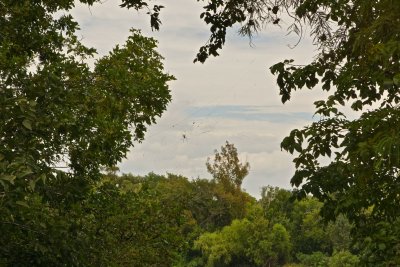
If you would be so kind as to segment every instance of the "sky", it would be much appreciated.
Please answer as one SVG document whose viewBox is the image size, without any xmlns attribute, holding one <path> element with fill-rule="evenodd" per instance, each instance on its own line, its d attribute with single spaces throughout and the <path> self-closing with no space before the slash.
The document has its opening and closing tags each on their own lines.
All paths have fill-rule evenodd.
<svg viewBox="0 0 400 267">
<path fill-rule="evenodd" d="M 283 22 L 280 27 L 270 26 L 254 37 L 251 43 L 248 38 L 239 36 L 236 29 L 231 29 L 228 33 L 226 44 L 218 58 L 210 58 L 205 64 L 192 63 L 200 46 L 204 45 L 209 36 L 208 26 L 199 18 L 204 2 L 181 0 L 173 0 L 157 2 L 164 5 L 160 17 L 162 24 L 160 31 L 156 32 L 151 31 L 148 16 L 142 12 L 120 8 L 117 1 L 109 0 L 91 7 L 79 4 L 73 9 L 72 14 L 82 27 L 78 34 L 84 44 L 98 49 L 98 57 L 106 54 L 117 44 L 123 44 L 128 37 L 130 28 L 141 29 L 144 35 L 157 39 L 159 43 L 158 51 L 165 58 L 164 65 L 166 71 L 175 76 L 177 80 L 169 83 L 173 100 L 155 125 L 150 126 L 143 142 L 136 143 L 119 166 L 121 172 L 143 175 L 153 172 L 158 174 L 175 173 L 191 178 L 212 178 L 207 172 L 205 164 L 208 158 L 227 141 L 234 144 L 239 153 L 239 159 L 250 162 L 250 171 L 242 186 L 246 191 L 256 197 L 260 195 L 261 188 L 267 185 L 290 188 L 290 179 L 294 171 L 292 160 L 293 156 L 280 149 L 280 142 L 293 129 L 303 127 L 313 121 L 313 102 L 324 98 L 324 94 L 319 90 L 304 90 L 293 93 L 291 101 L 283 105 L 280 100 L 276 79 L 269 71 L 269 67 L 285 59 L 295 59 L 296 64 L 305 64 L 311 61 L 316 50 L 310 39 L 304 39 L 296 48 L 289 48 L 297 42 L 297 36 L 285 34 L 290 22 Z"/>
</svg>

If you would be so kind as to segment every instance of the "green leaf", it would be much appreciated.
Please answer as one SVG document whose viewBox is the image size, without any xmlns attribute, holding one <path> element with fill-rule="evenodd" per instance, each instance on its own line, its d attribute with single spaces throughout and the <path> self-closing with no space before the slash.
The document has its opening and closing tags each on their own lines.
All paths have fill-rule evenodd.
<svg viewBox="0 0 400 267">
<path fill-rule="evenodd" d="M 14 184 L 14 179 L 15 181 L 16 177 L 15 175 L 4 175 L 4 174 L 0 176 L 0 179 L 3 180 L 7 181 L 12 184 Z"/>
<path fill-rule="evenodd" d="M 0 184 L 3 186 L 4 190 L 4 191 L 8 191 L 8 187 L 9 188 L 7 184 L 2 180 L 0 180 Z"/>
<path fill-rule="evenodd" d="M 29 187 L 33 192 L 35 189 L 36 182 L 34 180 L 30 180 L 29 183 Z"/>
<path fill-rule="evenodd" d="M 393 78 L 393 82 L 396 86 L 400 86 L 400 73 L 398 74 L 396 74 Z"/>
<path fill-rule="evenodd" d="M 16 201 L 16 204 L 21 206 L 29 208 L 29 206 L 26 202 L 22 201 Z"/>
<path fill-rule="evenodd" d="M 31 170 L 25 170 L 23 171 L 19 174 L 18 175 L 19 178 L 22 178 L 33 173 Z"/>
<path fill-rule="evenodd" d="M 27 119 L 24 119 L 22 123 L 24 127 L 30 130 L 32 130 L 32 128 L 31 121 Z"/>
</svg>

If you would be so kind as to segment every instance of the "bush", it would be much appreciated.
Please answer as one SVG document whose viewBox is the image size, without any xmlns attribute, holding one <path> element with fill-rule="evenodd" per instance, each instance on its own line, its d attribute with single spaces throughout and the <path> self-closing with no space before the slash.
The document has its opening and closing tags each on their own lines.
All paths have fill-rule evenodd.
<svg viewBox="0 0 400 267">
<path fill-rule="evenodd" d="M 305 254 L 301 253 L 297 254 L 297 257 L 301 264 L 305 266 L 312 267 L 324 267 L 328 266 L 329 258 L 328 256 L 323 253 L 318 251 L 319 252 L 314 252 L 311 254 Z"/>
<path fill-rule="evenodd" d="M 333 254 L 333 255 L 329 260 L 329 267 L 349 267 L 356 266 L 359 262 L 359 258 L 348 251 L 341 251 Z"/>
</svg>

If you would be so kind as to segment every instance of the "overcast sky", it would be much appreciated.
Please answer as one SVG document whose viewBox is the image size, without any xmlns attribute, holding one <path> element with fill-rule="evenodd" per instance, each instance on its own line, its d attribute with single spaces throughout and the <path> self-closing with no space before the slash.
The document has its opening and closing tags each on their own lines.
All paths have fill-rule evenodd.
<svg viewBox="0 0 400 267">
<path fill-rule="evenodd" d="M 297 42 L 296 36 L 286 36 L 285 30 L 289 24 L 282 23 L 282 29 L 275 27 L 267 28 L 253 39 L 253 46 L 249 45 L 249 39 L 238 36 L 234 29 L 229 32 L 226 44 L 219 58 L 211 58 L 204 64 L 192 63 L 199 47 L 207 41 L 209 34 L 207 26 L 199 18 L 203 2 L 183 0 L 169 0 L 162 4 L 167 7 L 161 11 L 162 26 L 160 32 L 152 32 L 149 25 L 149 19 L 144 13 L 118 8 L 119 1 L 109 0 L 91 7 L 79 5 L 73 10 L 73 15 L 81 25 L 80 35 L 84 44 L 94 47 L 98 50 L 99 56 L 107 54 L 116 44 L 123 44 L 129 34 L 129 28 L 141 29 L 144 35 L 156 38 L 159 42 L 159 51 L 165 58 L 165 70 L 177 78 L 170 86 L 173 98 L 166 111 L 156 124 L 149 128 L 144 142 L 135 146 L 119 166 L 122 172 L 144 175 L 150 172 L 161 174 L 171 173 L 180 174 L 190 178 L 210 178 L 205 166 L 206 160 L 227 141 L 235 144 L 242 160 L 250 163 L 251 169 L 243 184 L 244 189 L 251 194 L 258 197 L 262 186 L 269 185 L 290 188 L 290 179 L 293 172 L 292 156 L 280 149 L 280 142 L 292 129 L 304 126 L 313 120 L 313 102 L 323 98 L 322 92 L 306 90 L 293 94 L 292 100 L 284 105 L 280 101 L 279 92 L 275 79 L 269 72 L 270 66 L 283 60 L 293 58 L 300 65 L 311 61 L 316 48 L 312 46 L 310 40 L 305 39 L 294 49 L 288 48 Z"/>
</svg>

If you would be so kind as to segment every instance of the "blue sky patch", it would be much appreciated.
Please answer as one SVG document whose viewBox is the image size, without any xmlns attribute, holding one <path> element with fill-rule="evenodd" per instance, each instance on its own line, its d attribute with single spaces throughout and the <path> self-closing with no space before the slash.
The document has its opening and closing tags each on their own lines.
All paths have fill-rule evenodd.
<svg viewBox="0 0 400 267">
<path fill-rule="evenodd" d="M 276 123 L 291 123 L 299 121 L 309 121 L 313 119 L 313 114 L 305 112 L 287 112 L 275 111 L 280 108 L 276 106 L 255 106 L 233 105 L 219 105 L 217 106 L 213 106 L 191 107 L 186 110 L 188 116 L 195 118 L 221 118 L 237 120 L 254 121 L 266 121 Z"/>
</svg>

